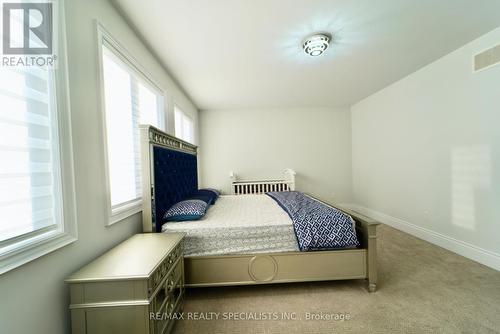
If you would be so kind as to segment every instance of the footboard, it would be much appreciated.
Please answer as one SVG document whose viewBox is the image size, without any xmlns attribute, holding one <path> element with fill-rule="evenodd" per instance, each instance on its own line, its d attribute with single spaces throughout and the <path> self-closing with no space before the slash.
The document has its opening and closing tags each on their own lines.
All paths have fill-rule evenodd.
<svg viewBox="0 0 500 334">
<path fill-rule="evenodd" d="M 245 285 L 268 284 L 298 282 L 355 279 L 365 279 L 367 274 L 366 249 L 351 249 L 347 250 L 312 252 L 290 252 L 211 256 L 185 257 L 186 287 L 199 287 Z"/>
<path fill-rule="evenodd" d="M 356 222 L 356 227 L 362 231 L 362 244 L 364 248 L 366 248 L 367 252 L 366 256 L 367 270 L 368 288 L 370 292 L 375 292 L 377 285 L 377 233 L 376 228 L 380 223 L 375 221 L 370 218 L 348 210 L 343 210 L 350 214 Z"/>
<path fill-rule="evenodd" d="M 370 292 L 375 292 L 377 285 L 377 227 L 380 223 L 370 218 L 351 210 L 327 204 L 338 209 L 350 215 L 355 221 L 357 230 L 361 236 L 361 241 L 362 248 L 366 249 L 366 261 L 368 288 Z"/>
<path fill-rule="evenodd" d="M 237 175 L 233 172 L 230 173 L 231 183 L 232 181 L 231 188 L 232 194 L 236 195 L 251 194 L 262 194 L 268 192 L 272 192 L 291 191 L 295 190 L 295 177 L 296 173 L 291 169 L 284 169 L 284 178 L 277 180 L 238 180 Z"/>
</svg>

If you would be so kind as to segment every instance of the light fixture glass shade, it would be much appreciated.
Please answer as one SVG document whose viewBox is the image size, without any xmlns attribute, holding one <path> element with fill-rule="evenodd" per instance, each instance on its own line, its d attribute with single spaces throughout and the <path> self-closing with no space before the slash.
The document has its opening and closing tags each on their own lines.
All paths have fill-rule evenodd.
<svg viewBox="0 0 500 334">
<path fill-rule="evenodd" d="M 322 55 L 328 47 L 331 40 L 331 36 L 327 34 L 319 33 L 310 36 L 305 39 L 303 43 L 303 48 L 305 52 L 309 55 L 314 57 Z"/>
</svg>

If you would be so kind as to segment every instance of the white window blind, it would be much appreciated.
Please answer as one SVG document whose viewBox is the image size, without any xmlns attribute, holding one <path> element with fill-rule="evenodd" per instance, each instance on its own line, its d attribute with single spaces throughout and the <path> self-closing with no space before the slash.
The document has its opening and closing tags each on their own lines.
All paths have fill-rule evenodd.
<svg viewBox="0 0 500 334">
<path fill-rule="evenodd" d="M 53 51 L 57 58 L 55 66 L 51 68 L 37 66 L 11 65 L 0 66 L 0 274 L 10 270 L 71 243 L 77 240 L 76 213 L 72 151 L 71 122 L 68 94 L 66 52 L 64 34 L 65 20 L 63 2 L 52 2 L 54 24 Z M 24 23 L 26 12 L 16 9 L 10 11 L 10 46 L 25 46 L 24 38 L 29 39 L 28 44 L 34 46 L 41 46 L 33 34 L 23 35 L 25 27 Z M 7 38 L 0 27 L 0 39 Z M 33 19 L 31 10 L 27 15 Z"/>
<path fill-rule="evenodd" d="M 111 214 L 139 201 L 141 197 L 140 144 L 139 124 L 150 124 L 161 129 L 165 128 L 162 110 L 163 102 L 163 96 L 158 92 L 141 76 L 136 68 L 124 58 L 123 54 L 104 43 L 103 48 L 103 73 L 107 144 L 107 160 L 111 210 Z"/>
<path fill-rule="evenodd" d="M 0 67 L 0 220 L 0 243 L 16 238 L 54 229 L 61 229 L 62 212 L 61 205 L 61 185 L 59 159 L 57 115 L 56 109 L 53 71 L 36 67 Z"/>
<path fill-rule="evenodd" d="M 174 110 L 175 118 L 175 136 L 190 143 L 194 143 L 194 124 L 191 118 L 186 115 L 179 107 L 175 106 Z"/>
</svg>

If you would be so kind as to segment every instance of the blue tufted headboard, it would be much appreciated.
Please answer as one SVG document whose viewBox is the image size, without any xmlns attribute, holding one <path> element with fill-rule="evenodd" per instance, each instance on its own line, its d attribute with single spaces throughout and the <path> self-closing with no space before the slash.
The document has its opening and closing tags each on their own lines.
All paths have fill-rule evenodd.
<svg viewBox="0 0 500 334">
<path fill-rule="evenodd" d="M 198 188 L 197 159 L 197 147 L 165 133 L 160 130 L 148 125 L 141 125 L 141 149 L 143 196 L 143 232 L 161 232 L 162 220 L 163 215 L 172 205 L 188 196 Z"/>
<path fill-rule="evenodd" d="M 155 207 L 154 212 L 156 222 L 162 222 L 162 218 L 166 211 L 174 204 L 181 200 L 185 199 L 198 189 L 197 170 L 197 156 L 190 154 L 173 150 L 158 146 L 153 146 L 153 152 L 154 174 L 154 191 Z M 156 224 L 157 233 L 161 230 L 161 224 Z"/>
</svg>

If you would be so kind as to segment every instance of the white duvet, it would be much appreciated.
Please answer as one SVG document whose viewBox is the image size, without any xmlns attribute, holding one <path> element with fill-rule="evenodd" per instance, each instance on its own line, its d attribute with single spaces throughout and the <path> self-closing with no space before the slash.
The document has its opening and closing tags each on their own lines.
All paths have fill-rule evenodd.
<svg viewBox="0 0 500 334">
<path fill-rule="evenodd" d="M 190 256 L 234 254 L 269 252 L 299 251 L 293 227 L 293 223 L 287 214 L 273 199 L 266 195 L 227 195 L 220 196 L 214 205 L 210 206 L 206 214 L 201 220 L 181 222 L 168 222 L 162 226 L 162 232 L 183 232 L 187 233 L 184 243 L 184 255 Z"/>
</svg>

